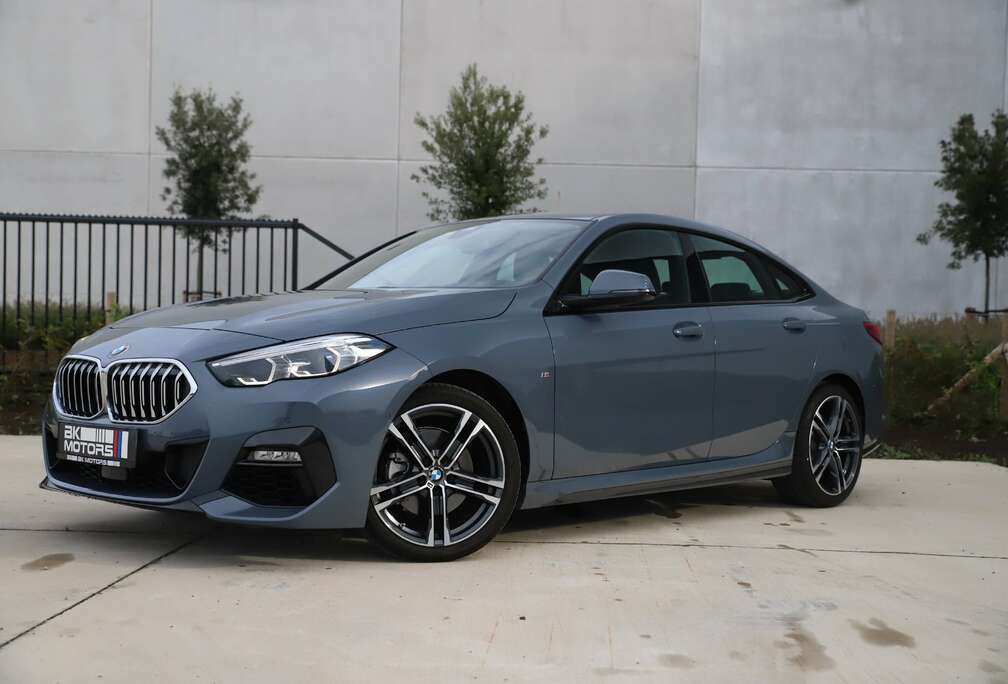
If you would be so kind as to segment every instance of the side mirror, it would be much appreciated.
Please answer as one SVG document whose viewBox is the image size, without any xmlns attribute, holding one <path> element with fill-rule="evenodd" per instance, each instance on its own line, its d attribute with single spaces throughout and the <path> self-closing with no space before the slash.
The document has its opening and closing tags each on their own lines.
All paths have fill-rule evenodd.
<svg viewBox="0 0 1008 684">
<path fill-rule="evenodd" d="M 650 278 L 640 273 L 615 269 L 608 269 L 599 273 L 594 280 L 587 295 L 567 295 L 559 299 L 565 308 L 575 311 L 583 311 L 614 306 L 635 304 L 653 300 L 656 296 L 656 291 Z"/>
</svg>

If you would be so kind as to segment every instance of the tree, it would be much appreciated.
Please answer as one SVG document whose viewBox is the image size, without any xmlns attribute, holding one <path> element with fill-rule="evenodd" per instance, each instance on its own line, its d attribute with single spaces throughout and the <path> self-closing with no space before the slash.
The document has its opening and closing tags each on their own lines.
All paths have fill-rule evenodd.
<svg viewBox="0 0 1008 684">
<path fill-rule="evenodd" d="M 530 160 L 532 146 L 548 134 L 548 127 L 537 125 L 525 110 L 525 98 L 521 92 L 512 93 L 507 87 L 492 85 L 479 73 L 476 64 L 471 64 L 462 72 L 461 84 L 450 89 L 448 110 L 442 114 L 426 117 L 417 112 L 414 121 L 430 138 L 422 142 L 423 149 L 433 157 L 433 163 L 424 165 L 410 178 L 417 183 L 428 183 L 438 194 L 423 190 L 422 195 L 429 203 L 428 217 L 433 221 L 461 220 L 521 212 L 526 201 L 547 198 L 546 180 L 535 177 L 535 167 L 543 162 L 542 158 Z"/>
<path fill-rule="evenodd" d="M 1001 109 L 993 113 L 991 130 L 977 131 L 972 114 L 963 114 L 951 131 L 951 139 L 940 141 L 943 174 L 934 185 L 952 195 L 952 200 L 941 203 L 938 208 L 938 217 L 931 229 L 917 236 L 917 241 L 927 245 L 934 236 L 952 243 L 952 259 L 948 267 L 957 270 L 966 259 L 978 260 L 983 256 L 985 267 L 984 315 L 990 312 L 990 260 L 1008 254 L 1008 117 Z"/>
<path fill-rule="evenodd" d="M 219 104 L 212 88 L 205 90 L 194 89 L 187 94 L 176 88 L 171 98 L 171 108 L 167 128 L 157 126 L 156 135 L 169 152 L 163 174 L 170 185 L 164 187 L 161 197 L 168 202 L 167 212 L 197 219 L 232 219 L 252 211 L 261 193 L 262 185 L 254 185 L 256 175 L 246 169 L 250 156 L 250 147 L 244 138 L 253 121 L 243 110 L 243 100 L 236 95 L 226 104 Z M 203 294 L 204 250 L 217 241 L 220 229 L 209 227 L 185 227 L 184 234 L 195 242 L 197 257 L 197 289 L 201 299 Z"/>
</svg>

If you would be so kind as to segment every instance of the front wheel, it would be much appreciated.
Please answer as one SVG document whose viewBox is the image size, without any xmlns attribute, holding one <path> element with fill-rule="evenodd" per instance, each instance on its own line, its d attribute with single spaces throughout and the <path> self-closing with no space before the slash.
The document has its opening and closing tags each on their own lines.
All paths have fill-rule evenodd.
<svg viewBox="0 0 1008 684">
<path fill-rule="evenodd" d="M 827 507 L 838 505 L 848 497 L 856 484 L 860 472 L 863 441 L 860 413 L 854 400 L 846 389 L 837 385 L 824 385 L 814 392 L 806 407 L 799 423 L 794 450 L 792 472 L 789 476 L 773 480 L 774 485 L 784 498 L 806 506 Z"/>
<path fill-rule="evenodd" d="M 388 428 L 372 487 L 366 525 L 370 537 L 387 551 L 404 558 L 422 561 L 450 561 L 473 552 L 488 543 L 505 526 L 517 503 L 522 481 L 521 464 L 516 441 L 505 419 L 485 399 L 463 388 L 445 384 L 433 384 L 422 387 L 410 398 Z"/>
</svg>

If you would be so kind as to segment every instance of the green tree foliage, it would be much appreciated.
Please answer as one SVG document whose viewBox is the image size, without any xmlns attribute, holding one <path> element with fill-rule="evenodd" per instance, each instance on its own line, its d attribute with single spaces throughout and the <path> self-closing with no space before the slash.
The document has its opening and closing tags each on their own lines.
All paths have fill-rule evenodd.
<svg viewBox="0 0 1008 684">
<path fill-rule="evenodd" d="M 972 114 L 963 114 L 951 131 L 951 139 L 940 142 L 943 173 L 935 186 L 952 194 L 952 200 L 940 203 L 938 217 L 931 229 L 917 236 L 917 240 L 925 245 L 935 236 L 952 244 L 952 259 L 948 266 L 956 270 L 967 258 L 976 262 L 982 257 L 985 263 L 985 289 L 984 312 L 989 312 L 990 294 L 990 260 L 1008 254 L 1008 118 L 1002 110 L 993 113 L 991 130 L 977 131 Z"/>
<path fill-rule="evenodd" d="M 252 124 L 250 116 L 243 112 L 243 101 L 235 95 L 225 104 L 219 103 L 212 88 L 184 93 L 177 87 L 171 98 L 171 108 L 167 127 L 156 127 L 156 135 L 169 152 L 163 174 L 168 184 L 163 188 L 162 199 L 168 202 L 167 212 L 197 219 L 228 219 L 250 214 L 258 200 L 263 186 L 254 184 L 256 175 L 247 169 L 251 149 L 244 136 Z M 197 291 L 203 292 L 203 257 L 205 248 L 214 244 L 219 231 L 209 227 L 190 227 L 185 229 L 185 235 L 194 241 L 197 255 Z"/>
<path fill-rule="evenodd" d="M 472 64 L 463 71 L 460 85 L 450 89 L 448 110 L 442 114 L 426 117 L 417 112 L 414 121 L 429 137 L 422 144 L 424 150 L 433 157 L 433 163 L 423 165 L 411 180 L 431 185 L 434 192 L 421 192 L 431 208 L 427 217 L 436 222 L 494 216 L 520 212 L 529 200 L 547 198 L 546 180 L 536 177 L 535 168 L 543 159 L 530 160 L 532 146 L 548 134 L 548 126 L 538 126 L 525 108 L 525 98 L 521 92 L 513 93 L 506 87 L 489 84 L 486 77 L 480 75 L 476 65 Z"/>
</svg>

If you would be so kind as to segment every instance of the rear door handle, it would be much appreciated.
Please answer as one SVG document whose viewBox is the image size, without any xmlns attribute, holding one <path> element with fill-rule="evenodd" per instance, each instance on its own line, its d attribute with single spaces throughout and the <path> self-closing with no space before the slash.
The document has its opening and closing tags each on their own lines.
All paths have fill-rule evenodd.
<svg viewBox="0 0 1008 684">
<path fill-rule="evenodd" d="M 795 332 L 800 332 L 806 330 L 806 323 L 798 318 L 789 317 L 782 320 L 782 326 L 787 330 Z"/>
<path fill-rule="evenodd" d="M 700 338 L 703 334 L 703 329 L 701 325 L 695 322 L 689 321 L 677 323 L 673 329 L 673 335 L 678 338 Z"/>
</svg>

